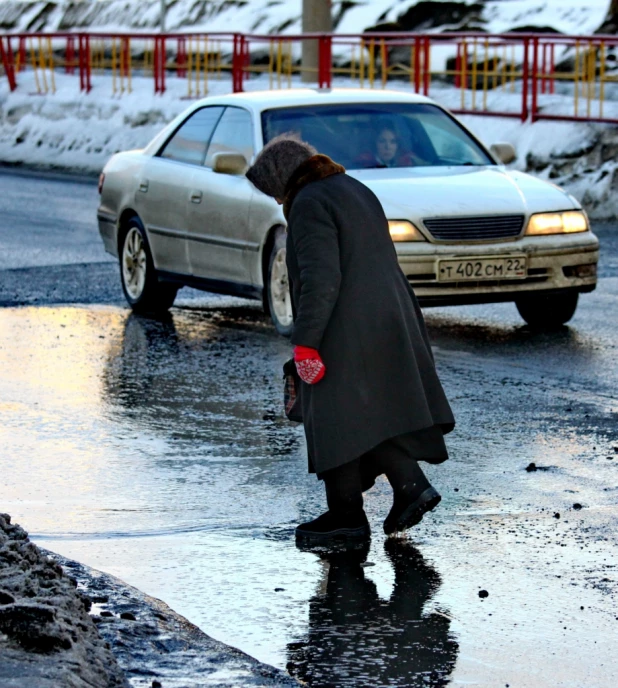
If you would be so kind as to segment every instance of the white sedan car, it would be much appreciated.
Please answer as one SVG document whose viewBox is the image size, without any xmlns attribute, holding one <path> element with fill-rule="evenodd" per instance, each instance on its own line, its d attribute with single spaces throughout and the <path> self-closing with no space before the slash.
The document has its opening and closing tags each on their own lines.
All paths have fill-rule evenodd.
<svg viewBox="0 0 618 688">
<path fill-rule="evenodd" d="M 555 326 L 569 321 L 576 309 L 579 293 L 595 289 L 599 244 L 578 201 L 560 188 L 521 172 L 507 170 L 503 165 L 515 157 L 511 146 L 501 143 L 488 150 L 450 113 L 428 98 L 398 92 L 306 89 L 238 94 L 199 100 L 162 130 L 146 148 L 112 156 L 100 178 L 99 228 L 106 250 L 119 258 L 122 287 L 132 309 L 148 313 L 170 308 L 181 286 L 260 299 L 281 334 L 291 332 L 292 318 L 285 260 L 285 220 L 277 203 L 256 190 L 243 174 L 265 143 L 279 134 L 292 131 L 341 164 L 354 176 L 375 192 L 384 207 L 402 269 L 423 306 L 514 301 L 522 317 L 532 326 Z"/>
</svg>

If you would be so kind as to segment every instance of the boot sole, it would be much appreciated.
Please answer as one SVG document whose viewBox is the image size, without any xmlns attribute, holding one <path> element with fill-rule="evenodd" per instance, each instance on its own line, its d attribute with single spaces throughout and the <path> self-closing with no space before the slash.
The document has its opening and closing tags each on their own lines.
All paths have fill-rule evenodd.
<svg viewBox="0 0 618 688">
<path fill-rule="evenodd" d="M 441 496 L 433 487 L 429 487 L 413 502 L 407 507 L 398 519 L 394 530 L 387 533 L 387 535 L 408 529 L 420 523 L 424 515 L 435 508 L 441 502 Z"/>
<path fill-rule="evenodd" d="M 296 538 L 297 542 L 317 544 L 326 544 L 334 542 L 341 542 L 360 541 L 370 538 L 370 527 L 366 525 L 355 529 L 349 528 L 343 528 L 323 533 L 307 531 L 296 530 Z"/>
</svg>

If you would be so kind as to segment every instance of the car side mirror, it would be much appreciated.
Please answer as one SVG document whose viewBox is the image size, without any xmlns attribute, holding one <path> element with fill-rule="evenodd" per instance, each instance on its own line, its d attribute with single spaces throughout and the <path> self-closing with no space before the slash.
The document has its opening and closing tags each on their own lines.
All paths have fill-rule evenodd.
<svg viewBox="0 0 618 688">
<path fill-rule="evenodd" d="M 226 152 L 219 153 L 216 153 L 213 157 L 213 171 L 217 173 L 233 175 L 241 175 L 247 170 L 248 164 L 244 156 L 240 153 Z"/>
<path fill-rule="evenodd" d="M 490 146 L 490 151 L 502 164 L 508 164 L 514 161 L 517 157 L 515 149 L 511 143 L 495 143 Z"/>
</svg>

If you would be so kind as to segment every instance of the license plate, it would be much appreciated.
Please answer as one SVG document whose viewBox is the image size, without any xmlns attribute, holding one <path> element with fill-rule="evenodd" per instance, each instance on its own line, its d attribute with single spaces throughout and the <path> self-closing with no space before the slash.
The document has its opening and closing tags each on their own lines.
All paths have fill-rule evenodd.
<svg viewBox="0 0 618 688">
<path fill-rule="evenodd" d="M 441 282 L 476 281 L 485 280 L 522 279 L 527 276 L 527 261 L 526 256 L 513 256 L 506 258 L 473 258 L 453 260 L 438 260 L 437 279 Z"/>
</svg>

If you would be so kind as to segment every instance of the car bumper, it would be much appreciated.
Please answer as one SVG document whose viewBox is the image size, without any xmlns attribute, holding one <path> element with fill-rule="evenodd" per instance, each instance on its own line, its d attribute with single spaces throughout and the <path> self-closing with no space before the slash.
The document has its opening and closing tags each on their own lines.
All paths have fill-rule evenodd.
<svg viewBox="0 0 618 688">
<path fill-rule="evenodd" d="M 596 266 L 599 254 L 599 242 L 592 232 L 587 232 L 580 235 L 541 237 L 528 237 L 516 241 L 463 245 L 423 243 L 419 242 L 396 244 L 399 263 L 422 305 L 452 305 L 504 301 L 511 301 L 527 293 L 550 292 L 573 290 L 581 292 L 592 291 L 596 285 L 596 269 L 590 276 L 577 276 L 582 271 L 581 266 Z M 441 282 L 438 278 L 438 260 L 450 259 L 506 258 L 523 255 L 527 257 L 527 275 L 517 279 L 467 280 L 456 282 Z"/>
<path fill-rule="evenodd" d="M 114 215 L 98 209 L 97 216 L 99 231 L 101 237 L 106 251 L 116 257 L 118 256 L 117 241 L 117 217 Z"/>
</svg>

